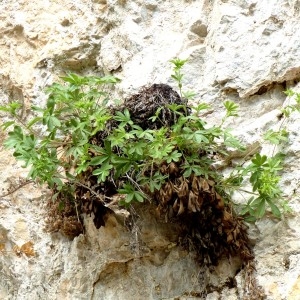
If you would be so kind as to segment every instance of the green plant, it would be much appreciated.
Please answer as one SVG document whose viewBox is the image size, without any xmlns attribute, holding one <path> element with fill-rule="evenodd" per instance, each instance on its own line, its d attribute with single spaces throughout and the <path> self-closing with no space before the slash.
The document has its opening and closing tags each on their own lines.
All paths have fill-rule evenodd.
<svg viewBox="0 0 300 300">
<path fill-rule="evenodd" d="M 255 221 L 269 212 L 278 218 L 289 208 L 283 200 L 280 185 L 280 173 L 283 169 L 284 155 L 277 149 L 288 140 L 288 133 L 283 126 L 285 119 L 296 111 L 300 111 L 300 95 L 288 90 L 287 94 L 296 98 L 296 104 L 289 105 L 282 110 L 283 120 L 279 129 L 267 131 L 264 135 L 265 141 L 274 145 L 273 154 L 268 157 L 256 151 L 250 158 L 246 156 L 239 166 L 235 167 L 229 176 L 224 176 L 215 166 L 220 160 L 231 164 L 230 149 L 244 154 L 245 148 L 224 124 L 227 119 L 238 116 L 238 104 L 228 100 L 223 103 L 225 111 L 219 125 L 209 126 L 203 117 L 210 106 L 204 102 L 190 107 L 186 101 L 195 97 L 195 92 L 184 92 L 182 69 L 186 62 L 177 58 L 171 61 L 173 68 L 172 77 L 178 85 L 179 94 L 168 85 L 156 84 L 125 100 L 123 104 L 108 107 L 110 86 L 120 81 L 113 76 L 97 77 L 93 76 L 85 77 L 70 73 L 47 89 L 48 99 L 45 107 L 32 106 L 32 115 L 22 118 L 22 105 L 16 101 L 0 107 L 1 111 L 12 118 L 1 125 L 3 129 L 10 130 L 4 144 L 8 148 L 13 149 L 13 155 L 24 163 L 24 167 L 29 167 L 28 178 L 49 186 L 53 193 L 49 203 L 46 229 L 51 232 L 59 231 L 72 238 L 83 232 L 82 213 L 93 214 L 96 228 L 105 225 L 105 215 L 116 202 L 130 211 L 132 204 L 152 201 L 160 215 L 167 220 L 178 222 L 184 229 L 180 236 L 182 244 L 195 250 L 201 263 L 208 265 L 216 265 L 222 256 L 239 255 L 246 270 L 249 291 L 256 300 L 261 291 L 252 277 L 255 268 L 254 259 L 244 221 Z M 243 205 L 235 206 L 230 195 L 235 190 L 250 196 Z"/>
<path fill-rule="evenodd" d="M 109 84 L 115 84 L 119 79 L 109 76 L 100 78 L 96 77 L 82 77 L 75 74 L 70 74 L 62 79 L 65 83 L 61 84 L 56 83 L 47 89 L 48 97 L 47 106 L 43 108 L 35 106 L 32 106 L 34 117 L 28 121 L 21 118 L 21 104 L 17 102 L 12 102 L 5 106 L 1 106 L 0 110 L 9 114 L 15 120 L 5 122 L 1 127 L 5 129 L 9 128 L 13 125 L 13 129 L 8 133 L 8 137 L 4 143 L 7 148 L 15 149 L 13 155 L 19 160 L 24 161 L 24 167 L 30 167 L 28 177 L 36 180 L 41 183 L 47 183 L 51 189 L 56 186 L 60 190 L 64 184 L 64 180 L 72 180 L 68 173 L 74 166 L 76 169 L 73 175 L 77 175 L 88 167 L 87 161 L 90 159 L 90 151 L 95 151 L 89 140 L 91 136 L 105 127 L 105 123 L 112 117 L 102 105 L 107 101 L 107 93 L 100 91 L 98 87 Z"/>
<path fill-rule="evenodd" d="M 282 129 L 285 119 L 283 119 L 278 131 L 275 131 L 271 129 L 263 134 L 263 139 L 270 144 L 274 145 L 273 151 L 271 156 L 262 155 L 257 152 L 251 160 L 251 163 L 245 166 L 245 161 L 243 161 L 241 165 L 235 168 L 229 177 L 225 179 L 223 183 L 226 190 L 239 190 L 251 195 L 246 204 L 242 206 L 240 213 L 245 219 L 247 221 L 251 222 L 261 218 L 267 213 L 267 206 L 274 217 L 281 218 L 283 212 L 292 211 L 282 196 L 282 191 L 280 187 L 280 182 L 281 178 L 280 173 L 283 169 L 285 156 L 282 152 L 278 151 L 276 153 L 276 147 L 283 145 L 288 141 L 288 133 L 285 128 Z M 285 118 L 289 117 L 291 111 L 299 111 L 298 104 L 286 106 L 289 113 L 284 113 Z M 252 191 L 242 189 L 241 187 L 249 182 Z M 292 96 L 296 95 L 290 91 L 287 93 Z"/>
<path fill-rule="evenodd" d="M 4 112 L 14 118 L 2 125 L 3 130 L 13 127 L 3 145 L 13 150 L 16 158 L 24 162 L 24 167 L 30 167 L 28 177 L 41 183 L 47 183 L 49 187 L 55 191 L 55 197 L 59 196 L 60 191 L 76 186 L 88 189 L 95 195 L 99 194 L 98 188 L 92 190 L 83 179 L 91 176 L 96 179 L 98 186 L 109 183 L 114 186 L 114 192 L 125 195 L 120 205 L 129 206 L 133 201 L 142 202 L 165 185 L 173 175 L 170 165 L 177 169 L 177 175 L 183 178 L 198 176 L 214 181 L 216 190 L 227 199 L 230 199 L 228 192 L 240 188 L 248 179 L 254 193 L 240 213 L 251 219 L 261 218 L 265 214 L 267 205 L 276 217 L 281 217 L 280 208 L 275 200 L 281 197 L 279 184 L 283 158 L 279 153 L 271 157 L 262 156 L 258 153 L 253 157 L 250 164 L 246 166 L 242 165 L 236 168 L 229 177 L 225 178 L 211 166 L 220 159 L 228 156 L 227 147 L 243 151 L 244 147 L 228 128 L 223 128 L 226 118 L 238 116 L 238 105 L 228 100 L 223 103 L 226 111 L 219 126 L 207 126 L 205 120 L 199 117 L 203 110 L 209 109 L 209 105 L 201 103 L 193 107 L 187 107 L 186 103 L 170 103 L 157 108 L 156 112 L 150 119 L 153 123 L 161 121 L 163 111 L 167 109 L 169 117 L 172 121 L 169 126 L 158 125 L 156 129 L 144 129 L 135 123 L 130 112 L 126 107 L 114 109 L 107 107 L 109 96 L 106 86 L 118 83 L 118 79 L 112 76 L 100 77 L 84 77 L 74 74 L 70 74 L 62 78 L 62 83 L 55 83 L 47 89 L 48 99 L 45 108 L 32 106 L 34 116 L 29 120 L 24 120 L 20 113 L 22 106 L 19 102 L 12 102 L 0 108 Z M 177 83 L 181 97 L 193 98 L 195 93 L 182 91 L 183 77 L 182 68 L 187 61 L 176 58 L 170 62 L 174 65 L 172 77 Z M 287 132 L 283 129 L 277 132 L 269 131 L 265 134 L 265 139 L 277 145 L 287 140 Z M 287 117 L 292 111 L 298 110 L 300 96 L 296 105 L 286 107 L 283 112 Z M 110 198 L 103 193 L 101 202 Z M 162 169 L 168 167 L 168 172 Z"/>
<path fill-rule="evenodd" d="M 258 196 L 252 196 L 248 201 L 245 207 L 241 212 L 242 215 L 249 214 L 248 220 L 253 220 L 258 219 L 264 216 L 266 211 L 266 205 L 269 205 L 274 216 L 280 218 L 281 214 L 280 210 L 277 204 L 276 205 L 276 200 L 280 199 L 282 192 L 279 186 L 279 182 L 281 177 L 278 175 L 278 171 L 282 170 L 282 155 L 278 154 L 272 157 L 268 157 L 265 155 L 261 156 L 258 152 L 251 161 L 250 165 L 244 169 L 244 172 L 251 175 L 249 180 L 252 185 L 252 191 L 257 192 Z"/>
</svg>

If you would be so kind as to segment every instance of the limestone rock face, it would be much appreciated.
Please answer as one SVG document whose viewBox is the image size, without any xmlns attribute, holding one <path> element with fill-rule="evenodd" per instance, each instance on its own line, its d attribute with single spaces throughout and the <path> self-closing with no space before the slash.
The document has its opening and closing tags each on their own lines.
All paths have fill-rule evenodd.
<svg viewBox="0 0 300 300">
<path fill-rule="evenodd" d="M 292 102 L 282 92 L 289 87 L 300 93 L 300 4 L 299 0 L 238 0 L 181 0 L 148 0 L 144 1 L 108 0 L 16 1 L 0 0 L 0 103 L 15 99 L 22 100 L 28 113 L 29 104 L 42 104 L 45 100 L 44 88 L 69 71 L 95 75 L 114 74 L 123 80 L 115 90 L 116 97 L 125 97 L 147 84 L 164 83 L 175 86 L 170 78 L 171 70 L 169 60 L 175 57 L 186 58 L 190 61 L 184 68 L 184 86 L 198 93 L 196 101 L 207 101 L 214 109 L 207 121 L 212 123 L 219 122 L 222 114 L 222 101 L 229 98 L 240 105 L 240 116 L 228 123 L 250 148 L 260 144 L 264 154 L 274 151 L 262 143 L 262 132 L 268 129 L 277 129 L 283 126 L 290 132 L 285 168 L 282 174 L 282 189 L 294 212 L 280 221 L 270 218 L 266 218 L 249 227 L 256 257 L 257 278 L 268 300 L 300 300 L 300 216 L 299 191 L 300 127 L 297 114 L 293 114 L 283 125 L 279 116 L 281 107 Z M 45 201 L 50 191 L 30 183 L 13 193 L 6 192 L 25 182 L 26 172 L 4 148 L 0 146 L 0 174 L 2 193 L 0 200 L 0 299 L 125 299 L 243 299 L 243 278 L 239 260 L 226 260 L 213 270 L 206 270 L 196 263 L 192 252 L 187 252 L 177 245 L 177 227 L 157 220 L 151 207 L 137 211 L 130 230 L 114 216 L 110 216 L 105 227 L 95 230 L 91 217 L 85 217 L 86 232 L 72 241 L 57 234 L 51 235 L 44 232 Z M 236 194 L 236 201 L 242 200 Z M 5 137 L 1 132 L 0 141 Z"/>
</svg>

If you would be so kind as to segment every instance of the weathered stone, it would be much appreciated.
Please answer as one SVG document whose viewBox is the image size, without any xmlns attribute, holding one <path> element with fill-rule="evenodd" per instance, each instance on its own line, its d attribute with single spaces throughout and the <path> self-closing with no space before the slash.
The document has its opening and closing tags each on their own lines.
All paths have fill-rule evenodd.
<svg viewBox="0 0 300 300">
<path fill-rule="evenodd" d="M 204 24 L 203 24 L 201 20 L 197 20 L 197 21 L 193 23 L 190 29 L 191 31 L 192 32 L 196 34 L 201 37 L 206 37 L 207 35 L 207 26 Z"/>
<path fill-rule="evenodd" d="M 87 2 L 82 0 L 44 1 L 14 1 L 2 0 L 0 15 L 0 102 L 19 99 L 27 106 L 41 104 L 45 101 L 43 89 L 68 71 L 97 75 L 114 73 L 123 80 L 115 92 L 122 97 L 137 91 L 144 84 L 165 83 L 177 86 L 170 79 L 171 67 L 168 61 L 175 57 L 188 58 L 189 62 L 184 68 L 184 88 L 197 92 L 196 102 L 205 101 L 211 104 L 214 110 L 206 119 L 211 124 L 218 124 L 224 113 L 221 102 L 230 99 L 240 104 L 239 117 L 226 121 L 226 125 L 232 127 L 250 149 L 261 148 L 264 153 L 272 153 L 274 149 L 263 142 L 262 135 L 265 130 L 285 128 L 290 132 L 288 144 L 282 149 L 287 155 L 281 181 L 284 194 L 294 212 L 282 220 L 264 219 L 249 227 L 256 257 L 257 279 L 266 293 L 266 299 L 294 300 L 299 296 L 300 258 L 299 182 L 300 132 L 297 112 L 284 122 L 280 117 L 280 108 L 293 102 L 282 93 L 287 87 L 299 92 L 300 60 L 299 0 L 258 1 L 254 0 L 153 1 L 95 0 Z M 106 227 L 96 230 L 90 217 L 85 218 L 86 233 L 71 241 L 57 234 L 49 235 L 43 231 L 44 206 L 47 191 L 33 185 L 26 185 L 23 189 L 0 198 L 0 299 L 206 299 L 243 299 L 243 272 L 236 274 L 241 263 L 237 261 L 223 261 L 213 272 L 204 271 L 194 260 L 193 253 L 188 253 L 178 246 L 176 228 L 157 221 L 155 217 L 142 210 L 133 228 L 129 231 L 118 218 L 110 217 Z M 4 195 L 10 183 L 16 184 L 19 177 L 25 178 L 27 172 L 18 165 L 8 151 L 0 150 L 1 187 Z M 33 244 L 35 256 L 27 256 L 20 248 L 30 240 Z M 235 195 L 237 203 L 244 202 L 247 196 Z M 233 153 L 238 164 L 240 153 Z M 211 290 L 205 293 L 205 286 L 210 286 Z"/>
</svg>

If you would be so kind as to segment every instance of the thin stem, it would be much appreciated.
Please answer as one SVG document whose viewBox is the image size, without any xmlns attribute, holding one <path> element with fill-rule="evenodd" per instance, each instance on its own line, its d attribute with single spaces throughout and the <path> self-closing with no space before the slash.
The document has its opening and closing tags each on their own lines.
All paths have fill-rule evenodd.
<svg viewBox="0 0 300 300">
<path fill-rule="evenodd" d="M 0 195 L 0 198 L 3 198 L 14 193 L 25 186 L 29 184 L 34 183 L 34 181 L 32 180 L 28 180 L 20 184 L 16 187 L 15 187 L 11 190 L 4 194 Z"/>
</svg>

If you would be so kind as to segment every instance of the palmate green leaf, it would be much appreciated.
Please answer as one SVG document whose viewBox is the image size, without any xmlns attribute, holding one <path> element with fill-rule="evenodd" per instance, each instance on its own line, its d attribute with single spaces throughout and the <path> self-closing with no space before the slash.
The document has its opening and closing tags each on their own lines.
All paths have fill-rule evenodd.
<svg viewBox="0 0 300 300">
<path fill-rule="evenodd" d="M 43 124 L 44 125 L 46 125 L 49 132 L 53 131 L 56 127 L 60 127 L 61 126 L 61 122 L 54 116 L 50 115 L 47 115 L 42 118 Z"/>
<path fill-rule="evenodd" d="M 144 153 L 147 149 L 147 143 L 143 142 L 137 142 L 132 144 L 128 151 L 128 154 L 133 154 L 135 153 L 141 156 L 141 158 L 144 154 Z"/>
<path fill-rule="evenodd" d="M 104 151 L 102 152 L 100 152 L 109 156 L 112 155 L 113 151 L 112 153 L 112 146 L 110 141 L 108 140 L 104 140 Z"/>
<path fill-rule="evenodd" d="M 111 116 L 104 110 L 100 110 L 98 109 L 95 113 L 91 115 L 90 119 L 89 119 L 92 124 L 93 130 L 91 134 L 92 136 L 96 134 L 98 132 L 104 129 L 107 122 L 107 121 L 111 119 Z"/>
<path fill-rule="evenodd" d="M 192 165 L 192 170 L 195 175 L 196 176 L 200 176 L 204 175 L 206 179 L 208 177 L 207 174 L 209 173 L 208 170 L 206 170 L 200 166 L 198 165 L 194 165 L 193 167 Z"/>
<path fill-rule="evenodd" d="M 40 106 L 32 105 L 31 108 L 33 111 L 39 112 L 43 113 L 44 112 L 44 108 L 38 107 Z"/>
<path fill-rule="evenodd" d="M 142 203 L 143 201 L 144 203 L 145 196 L 146 195 L 138 191 L 136 191 L 134 195 L 135 200 Z"/>
<path fill-rule="evenodd" d="M 262 155 L 262 157 L 258 152 L 252 160 L 251 160 L 254 166 L 255 164 L 255 167 L 260 167 L 265 165 L 263 164 L 265 164 L 267 160 L 267 156 L 266 155 Z"/>
<path fill-rule="evenodd" d="M 53 97 L 49 97 L 46 104 L 47 110 L 45 110 L 44 117 L 50 115 L 52 115 L 56 104 L 56 99 Z"/>
<path fill-rule="evenodd" d="M 229 131 L 230 130 L 225 130 L 224 133 L 223 137 L 224 143 L 225 146 L 230 147 L 243 151 L 246 149 L 244 145 L 241 143 L 239 139 L 232 135 Z"/>
<path fill-rule="evenodd" d="M 113 167 L 114 166 L 108 163 L 106 163 L 102 165 L 101 168 L 95 169 L 92 174 L 98 176 L 98 183 L 101 182 L 105 182 L 110 173 L 110 171 Z"/>
<path fill-rule="evenodd" d="M 156 143 L 150 148 L 149 155 L 150 157 L 158 160 L 167 159 L 169 155 L 172 151 L 174 149 L 174 145 L 170 143 L 168 144 L 160 144 Z"/>
<path fill-rule="evenodd" d="M 267 163 L 264 167 L 264 169 L 272 173 L 274 173 L 283 169 L 283 158 L 278 155 L 279 156 L 275 156 L 268 158 Z"/>
<path fill-rule="evenodd" d="M 295 92 L 293 90 L 289 89 L 288 88 L 285 92 L 284 90 L 284 94 L 285 94 L 289 97 L 291 97 L 295 95 Z"/>
<path fill-rule="evenodd" d="M 0 106 L 0 111 L 6 112 L 13 116 L 16 116 L 17 111 L 22 107 L 22 104 L 18 101 L 15 101 L 11 102 L 6 105 Z"/>
<path fill-rule="evenodd" d="M 252 183 L 252 187 L 253 191 L 254 192 L 259 189 L 260 185 L 261 185 L 260 178 L 261 172 L 259 171 L 255 172 L 253 172 L 253 173 L 250 177 L 250 183 Z"/>
<path fill-rule="evenodd" d="M 124 142 L 125 142 L 127 133 L 124 127 L 117 127 L 119 128 L 115 129 L 111 135 L 107 137 L 107 140 L 111 142 L 111 147 L 118 146 L 120 147 L 123 146 Z"/>
<path fill-rule="evenodd" d="M 130 157 L 123 156 L 113 155 L 111 157 L 111 162 L 116 165 L 121 164 L 133 163 L 132 162 L 132 161 Z"/>
<path fill-rule="evenodd" d="M 238 116 L 238 110 L 239 106 L 237 104 L 230 100 L 226 100 L 228 101 L 224 101 L 223 104 L 226 109 L 226 114 L 225 118 L 232 116 Z"/>
<path fill-rule="evenodd" d="M 284 129 L 283 129 L 279 131 L 275 131 L 271 129 L 270 129 L 263 136 L 266 141 L 268 141 L 273 144 L 277 145 L 283 142 L 289 141 L 288 140 L 288 132 Z"/>
<path fill-rule="evenodd" d="M 86 171 L 89 167 L 90 165 L 88 161 L 84 161 L 80 162 L 77 166 L 75 170 L 76 174 L 79 174 Z"/>
<path fill-rule="evenodd" d="M 170 163 L 171 161 L 178 162 L 181 157 L 182 157 L 182 153 L 178 152 L 178 150 L 175 150 L 171 153 L 170 154 L 167 159 L 167 163 Z"/>
<path fill-rule="evenodd" d="M 151 174 L 148 176 L 140 176 L 139 179 L 139 183 L 142 187 L 146 187 L 150 189 L 150 190 L 152 194 L 155 190 L 159 190 L 160 189 L 162 185 L 169 176 L 167 175 L 162 175 L 159 170 L 153 174 Z"/>
<path fill-rule="evenodd" d="M 68 82 L 74 85 L 82 85 L 87 83 L 88 81 L 88 77 L 83 77 L 74 73 L 70 73 L 66 76 L 60 78 L 62 79 L 66 82 Z"/>
<path fill-rule="evenodd" d="M 24 162 L 24 165 L 22 165 L 23 168 L 27 168 L 28 166 L 32 165 L 34 158 L 34 156 L 32 152 L 24 150 L 25 149 L 19 149 L 15 151 L 14 151 L 13 155 L 16 159 Z"/>
<path fill-rule="evenodd" d="M 209 104 L 205 103 L 201 103 L 191 109 L 195 110 L 195 111 L 197 115 L 200 111 L 210 109 L 211 107 Z"/>
<path fill-rule="evenodd" d="M 121 194 L 125 194 L 126 196 L 125 203 L 129 203 L 133 200 L 134 196 L 135 189 L 133 185 L 129 183 L 125 183 L 122 188 L 118 189 L 118 193 Z"/>
<path fill-rule="evenodd" d="M 244 221 L 250 223 L 254 223 L 257 219 L 255 216 L 250 214 L 249 216 L 244 217 Z"/>
<path fill-rule="evenodd" d="M 7 112 L 11 112 L 11 107 L 8 105 L 3 105 L 5 106 L 1 105 L 0 106 L 0 111 Z"/>
<path fill-rule="evenodd" d="M 135 190 L 134 186 L 130 183 L 125 183 L 122 188 L 118 190 L 118 193 L 122 194 L 126 194 L 134 192 Z"/>
<path fill-rule="evenodd" d="M 159 190 L 161 188 L 161 184 L 160 183 L 153 180 L 150 180 L 149 183 L 149 188 L 151 193 L 154 193 L 155 190 Z"/>
<path fill-rule="evenodd" d="M 240 210 L 240 215 L 247 215 L 245 214 L 249 213 L 251 207 L 251 203 L 254 199 L 253 195 L 248 201 L 246 205 L 243 205 L 243 207 L 241 211 Z"/>
<path fill-rule="evenodd" d="M 13 131 L 12 131 L 8 133 L 8 137 L 3 143 L 5 147 L 10 149 L 14 148 L 18 149 L 23 146 L 24 136 L 23 132 L 20 126 L 16 126 L 15 124 Z"/>
<path fill-rule="evenodd" d="M 198 130 L 194 132 L 193 137 L 194 135 L 194 140 L 198 143 L 209 143 L 209 141 L 207 137 L 205 135 L 206 131 L 204 130 Z"/>
<path fill-rule="evenodd" d="M 186 108 L 186 106 L 181 104 L 171 103 L 172 104 L 168 104 L 167 107 L 172 111 L 180 115 L 182 115 L 182 112 L 179 112 L 179 110 L 185 110 Z"/>
<path fill-rule="evenodd" d="M 24 148 L 30 151 L 35 149 L 34 148 L 36 147 L 38 141 L 37 141 L 36 137 L 32 134 L 28 135 L 27 134 L 24 138 Z"/>
<path fill-rule="evenodd" d="M 188 100 L 192 100 L 196 95 L 196 93 L 192 91 L 186 91 L 182 93 L 183 97 Z"/>
<path fill-rule="evenodd" d="M 153 130 L 148 129 L 146 130 L 145 130 L 137 134 L 138 133 L 135 133 L 137 137 L 137 138 L 142 139 L 144 139 L 151 142 L 152 141 L 154 140 L 154 136 L 153 136 L 155 131 Z"/>
<path fill-rule="evenodd" d="M 134 192 L 126 194 L 125 200 L 124 200 L 126 204 L 127 204 L 131 203 L 134 199 Z"/>
<path fill-rule="evenodd" d="M 58 190 L 60 190 L 64 184 L 62 180 L 60 179 L 62 178 L 57 177 L 53 177 L 52 181 L 56 184 Z"/>
<path fill-rule="evenodd" d="M 126 197 L 123 204 L 127 205 L 131 203 L 132 201 L 143 202 L 146 197 L 146 195 L 140 191 L 135 190 L 134 186 L 132 184 L 128 183 L 127 183 L 122 186 L 124 187 L 120 189 L 119 188 L 118 193 L 127 195 L 126 196 Z"/>
<path fill-rule="evenodd" d="M 177 58 L 175 58 L 169 61 L 174 65 L 176 69 L 181 69 L 185 64 L 188 60 L 187 59 L 185 60 Z"/>
<path fill-rule="evenodd" d="M 115 165 L 114 166 L 115 172 L 114 174 L 114 178 L 117 179 L 121 176 L 126 175 L 126 173 L 130 171 L 133 167 L 133 164 L 130 162 L 122 162 L 124 163 L 119 163 Z"/>
<path fill-rule="evenodd" d="M 74 146 L 69 147 L 65 153 L 66 155 L 67 158 L 68 156 L 71 160 L 72 158 L 73 163 L 77 162 L 79 158 L 85 156 L 87 151 L 86 147 L 84 146 L 87 144 L 87 140 L 82 140 L 77 143 L 73 143 L 72 145 Z"/>
<path fill-rule="evenodd" d="M 130 122 L 130 121 L 132 122 L 130 118 L 130 114 L 128 110 L 129 109 L 125 109 L 123 112 L 117 111 L 115 117 L 114 115 L 114 120 L 115 120 L 123 124 L 123 123 L 126 124 Z"/>
</svg>

